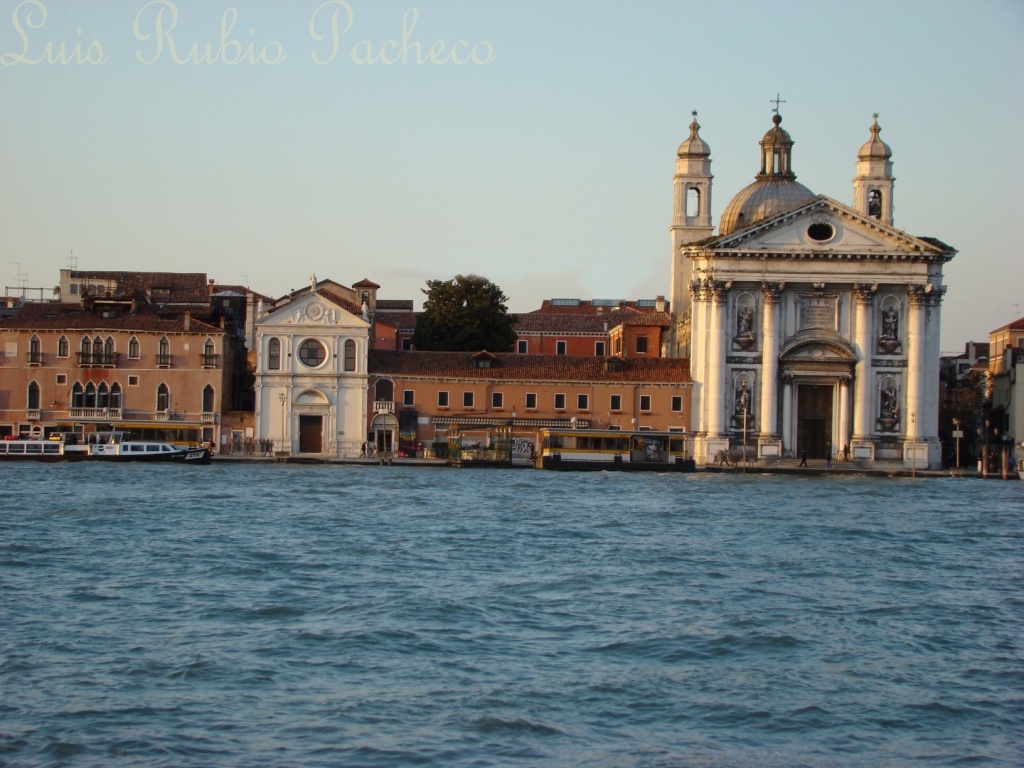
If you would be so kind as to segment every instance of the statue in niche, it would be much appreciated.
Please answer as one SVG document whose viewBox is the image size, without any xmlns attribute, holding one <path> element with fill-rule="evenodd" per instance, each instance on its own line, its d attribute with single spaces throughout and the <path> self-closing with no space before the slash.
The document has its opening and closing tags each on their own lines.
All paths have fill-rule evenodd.
<svg viewBox="0 0 1024 768">
<path fill-rule="evenodd" d="M 881 317 L 882 325 L 881 333 L 879 339 L 879 350 L 884 353 L 895 353 L 900 351 L 901 346 L 899 340 L 899 313 L 895 306 L 890 305 L 883 308 Z"/>
<path fill-rule="evenodd" d="M 755 335 L 753 331 L 753 311 L 749 305 L 745 305 L 738 311 L 737 322 L 737 334 L 734 340 L 737 346 L 745 350 L 749 349 L 754 345 L 755 339 Z"/>
<path fill-rule="evenodd" d="M 898 401 L 898 393 L 895 387 L 890 384 L 880 392 L 880 409 L 879 426 L 884 431 L 893 431 L 899 422 L 900 412 Z"/>
<path fill-rule="evenodd" d="M 751 391 L 748 387 L 746 379 L 742 379 L 740 385 L 735 394 L 732 420 L 734 429 L 744 429 L 744 424 L 748 430 L 753 426 L 752 403 L 752 395 Z"/>
</svg>

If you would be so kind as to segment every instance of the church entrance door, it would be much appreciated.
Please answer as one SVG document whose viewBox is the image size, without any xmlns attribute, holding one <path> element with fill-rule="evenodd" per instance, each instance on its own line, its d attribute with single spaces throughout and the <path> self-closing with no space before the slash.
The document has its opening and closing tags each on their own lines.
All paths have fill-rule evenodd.
<svg viewBox="0 0 1024 768">
<path fill-rule="evenodd" d="M 299 415 L 299 453 L 313 453 L 318 454 L 322 452 L 322 416 L 314 415 Z"/>
<path fill-rule="evenodd" d="M 801 456 L 805 451 L 808 457 L 814 459 L 825 459 L 829 453 L 832 440 L 833 406 L 833 395 L 834 387 L 830 385 L 798 385 L 797 450 Z"/>
</svg>

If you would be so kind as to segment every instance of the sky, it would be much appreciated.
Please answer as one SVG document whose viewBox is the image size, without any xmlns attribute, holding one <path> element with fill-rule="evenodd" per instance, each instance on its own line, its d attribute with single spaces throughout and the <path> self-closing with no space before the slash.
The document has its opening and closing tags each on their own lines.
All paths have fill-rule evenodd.
<svg viewBox="0 0 1024 768">
<path fill-rule="evenodd" d="M 272 297 L 307 284 L 312 274 L 348 285 L 367 277 L 381 285 L 380 298 L 422 300 L 426 281 L 474 272 L 502 286 L 512 311 L 535 310 L 544 298 L 637 299 L 669 294 L 671 254 L 669 233 L 675 154 L 696 109 L 702 137 L 712 148 L 712 220 L 759 170 L 758 141 L 769 127 L 777 94 L 799 182 L 849 205 L 856 159 L 875 112 L 894 157 L 896 226 L 912 235 L 937 237 L 960 251 L 945 271 L 942 349 L 955 352 L 1024 314 L 1020 185 L 1024 177 L 1024 4 L 1016 0 L 835 0 L 689 0 L 633 2 L 566 0 L 178 0 L 95 2 L 0 0 L 0 281 L 10 292 L 57 285 L 60 269 L 204 272 L 221 284 L 242 284 Z"/>
</svg>

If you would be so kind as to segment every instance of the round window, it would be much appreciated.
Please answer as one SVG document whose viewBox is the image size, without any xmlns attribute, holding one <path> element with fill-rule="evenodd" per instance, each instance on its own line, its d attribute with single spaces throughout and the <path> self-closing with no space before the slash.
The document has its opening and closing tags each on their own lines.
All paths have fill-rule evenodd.
<svg viewBox="0 0 1024 768">
<path fill-rule="evenodd" d="M 320 341 L 313 339 L 307 339 L 300 344 L 298 352 L 300 361 L 307 366 L 312 367 L 318 366 L 326 359 L 326 349 Z"/>
<path fill-rule="evenodd" d="M 808 227 L 807 234 L 810 239 L 819 242 L 824 242 L 834 238 L 835 231 L 832 225 L 827 223 L 813 223 Z"/>
</svg>

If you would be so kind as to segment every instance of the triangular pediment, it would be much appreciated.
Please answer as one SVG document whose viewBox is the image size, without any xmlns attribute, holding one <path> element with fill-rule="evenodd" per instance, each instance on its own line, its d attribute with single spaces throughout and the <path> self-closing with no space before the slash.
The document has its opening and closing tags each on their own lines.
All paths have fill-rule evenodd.
<svg viewBox="0 0 1024 768">
<path fill-rule="evenodd" d="M 909 235 L 823 195 L 818 196 L 750 226 L 714 240 L 708 247 L 719 252 L 733 253 L 738 256 L 753 255 L 793 256 L 878 257 L 931 260 L 951 258 L 955 251 L 941 248 L 933 242 Z"/>
<path fill-rule="evenodd" d="M 319 326 L 365 328 L 369 326 L 368 321 L 321 293 L 310 293 L 261 318 L 256 323 L 262 327 L 271 326 Z"/>
</svg>

